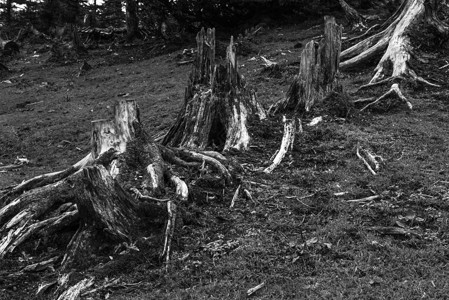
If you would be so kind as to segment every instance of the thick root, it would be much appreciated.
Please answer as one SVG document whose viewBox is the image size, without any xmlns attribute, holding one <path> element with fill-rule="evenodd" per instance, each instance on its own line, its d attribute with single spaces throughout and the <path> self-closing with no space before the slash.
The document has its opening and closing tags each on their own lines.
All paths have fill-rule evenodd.
<svg viewBox="0 0 449 300">
<path fill-rule="evenodd" d="M 398 98 L 404 102 L 405 102 L 407 106 L 411 111 L 413 108 L 413 106 L 402 93 L 398 85 L 399 84 L 393 84 L 388 92 L 387 92 L 372 102 L 363 107 L 360 111 L 362 112 L 371 106 L 376 104 L 385 99 L 393 96 Z"/>
<path fill-rule="evenodd" d="M 277 152 L 273 160 L 271 165 L 269 167 L 265 168 L 263 172 L 268 174 L 272 172 L 281 162 L 285 156 L 288 151 L 293 148 L 294 141 L 298 126 L 302 129 L 301 122 L 298 118 L 298 125 L 295 118 L 288 120 L 283 115 L 284 131 L 283 137 L 280 148 Z"/>
<path fill-rule="evenodd" d="M 397 17 L 391 20 L 390 25 L 381 32 L 372 36 L 342 52 L 340 67 L 342 69 L 348 69 L 365 63 L 376 55 L 381 54 L 385 49 L 385 52 L 376 67 L 374 75 L 366 87 L 371 86 L 378 82 L 384 82 L 393 78 L 406 78 L 432 86 L 437 87 L 439 86 L 432 83 L 418 76 L 409 66 L 409 62 L 413 48 L 408 34 L 416 24 L 421 21 L 425 10 L 424 0 L 406 0 L 401 6 L 401 10 L 397 13 Z"/>
</svg>

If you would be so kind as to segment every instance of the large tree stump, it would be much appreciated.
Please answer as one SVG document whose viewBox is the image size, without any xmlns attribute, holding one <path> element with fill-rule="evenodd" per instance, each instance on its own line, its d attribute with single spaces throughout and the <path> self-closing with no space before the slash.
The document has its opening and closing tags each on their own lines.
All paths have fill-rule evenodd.
<svg viewBox="0 0 449 300">
<path fill-rule="evenodd" d="M 119 101 L 115 107 L 114 120 L 99 120 L 92 122 L 91 152 L 77 163 L 63 171 L 37 176 L 11 189 L 3 195 L 0 204 L 0 258 L 12 252 L 30 239 L 37 236 L 46 237 L 53 233 L 78 224 L 79 228 L 68 245 L 62 264 L 62 270 L 82 263 L 106 244 L 125 243 L 130 244 L 151 229 L 146 226 L 150 216 L 160 223 L 168 218 L 162 254 L 169 260 L 171 241 L 175 228 L 177 201 L 183 202 L 188 199 L 188 186 L 168 165 L 172 163 L 182 167 L 206 169 L 209 165 L 220 174 L 226 183 L 233 181 L 230 172 L 225 166 L 227 159 L 218 153 L 211 151 L 197 152 L 185 149 L 172 148 L 156 144 L 149 134 L 141 126 L 137 104 L 133 101 Z M 167 199 L 154 198 L 165 195 L 167 187 L 173 187 L 172 197 Z"/>
<path fill-rule="evenodd" d="M 301 63 L 299 73 L 295 78 L 289 89 L 285 98 L 275 104 L 270 108 L 270 112 L 274 113 L 291 111 L 300 112 L 309 111 L 316 101 L 320 101 L 324 98 L 326 94 L 333 90 L 339 84 L 336 80 L 340 56 L 342 27 L 335 23 L 335 17 L 325 16 L 325 27 L 324 38 L 318 43 L 314 41 L 310 41 L 305 47 L 300 58 Z"/>
<path fill-rule="evenodd" d="M 255 117 L 262 119 L 266 117 L 264 109 L 256 100 L 255 92 L 247 87 L 243 78 L 238 72 L 238 67 L 236 55 L 236 49 L 232 37 L 228 47 L 225 66 L 215 64 L 215 30 L 209 28 L 206 32 L 203 28 L 197 35 L 197 52 L 192 72 L 189 79 L 185 94 L 184 106 L 179 113 L 176 121 L 163 140 L 162 144 L 172 146 L 194 149 L 203 149 L 210 147 L 220 151 L 229 149 L 246 150 L 249 145 L 250 138 L 247 127 L 247 120 Z"/>
</svg>

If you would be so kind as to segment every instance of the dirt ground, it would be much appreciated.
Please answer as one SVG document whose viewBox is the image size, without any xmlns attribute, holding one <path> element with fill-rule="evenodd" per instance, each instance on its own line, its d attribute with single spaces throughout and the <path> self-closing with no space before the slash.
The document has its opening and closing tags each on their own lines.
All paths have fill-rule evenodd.
<svg viewBox="0 0 449 300">
<path fill-rule="evenodd" d="M 449 179 L 448 146 L 449 96 L 448 69 L 438 70 L 449 57 L 449 49 L 434 47 L 426 41 L 417 41 L 419 61 L 413 63 L 420 76 L 442 85 L 438 88 L 409 85 L 403 91 L 413 105 L 412 112 L 404 105 L 388 105 L 360 113 L 355 107 L 348 112 L 334 105 L 340 99 L 355 99 L 379 95 L 387 90 L 385 86 L 357 93 L 355 89 L 369 81 L 375 63 L 360 70 L 338 75 L 345 93 L 331 96 L 303 119 L 304 133 L 297 137 L 293 150 L 270 176 L 260 172 L 279 146 L 282 136 L 281 116 L 251 125 L 252 145 L 248 152 L 231 154 L 245 168 L 244 185 L 252 194 L 253 202 L 240 197 L 232 210 L 229 206 L 236 186 L 224 188 L 221 197 L 198 196 L 186 206 L 182 224 L 178 228 L 171 265 L 166 269 L 158 257 L 159 246 L 109 256 L 101 264 L 71 275 L 72 282 L 94 275 L 96 287 L 113 282 L 110 286 L 87 295 L 83 299 L 244 299 L 248 289 L 264 282 L 264 286 L 250 298 L 257 299 L 445 299 L 449 293 Z M 0 190 L 37 175 L 62 169 L 78 161 L 90 151 L 91 121 L 110 117 L 116 99 L 135 99 L 140 107 L 142 120 L 147 131 L 155 135 L 170 128 L 181 106 L 191 65 L 178 65 L 181 52 L 194 44 L 154 57 L 143 47 L 91 51 L 86 59 L 94 68 L 77 78 L 80 62 L 66 65 L 47 63 L 48 53 L 39 54 L 29 47 L 7 64 L 13 72 L 0 77 L 0 166 L 11 164 L 19 157 L 28 159 L 29 163 L 19 168 L 0 173 Z M 290 26 L 265 28 L 239 58 L 240 71 L 257 91 L 258 98 L 266 107 L 283 97 L 299 67 L 299 56 L 305 43 L 322 32 L 318 22 Z M 71 235 L 62 233 L 55 245 L 39 253 L 32 252 L 29 245 L 0 260 L 0 299 L 34 299 L 39 284 L 55 278 L 57 274 L 50 268 L 18 276 L 17 271 L 30 263 L 61 254 L 58 249 Z M 356 156 L 357 144 L 384 158 L 378 174 L 373 176 Z M 277 62 L 280 68 L 268 71 L 261 65 L 260 55 Z M 323 121 L 314 127 L 306 125 L 312 118 L 323 115 Z M 347 201 L 375 195 L 380 197 L 370 201 Z M 197 180 L 190 185 L 201 185 Z"/>
</svg>

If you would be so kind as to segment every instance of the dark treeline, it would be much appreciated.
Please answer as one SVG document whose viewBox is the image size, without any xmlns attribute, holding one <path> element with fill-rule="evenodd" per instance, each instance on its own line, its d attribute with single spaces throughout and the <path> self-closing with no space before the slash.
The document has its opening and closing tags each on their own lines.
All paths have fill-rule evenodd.
<svg viewBox="0 0 449 300">
<path fill-rule="evenodd" d="M 2 0 L 0 6 L 2 13 L 0 25 L 4 34 L 6 27 L 9 32 L 16 30 L 25 24 L 29 24 L 43 33 L 51 34 L 60 26 L 67 24 L 75 24 L 79 26 L 108 27 L 127 27 L 128 31 L 134 31 L 138 28 L 143 28 L 149 32 L 162 35 L 176 27 L 177 31 L 181 30 L 194 32 L 203 26 L 234 29 L 243 25 L 248 26 L 253 26 L 261 23 L 274 21 L 278 24 L 283 23 L 299 22 L 341 10 L 338 0 L 175 0 L 106 0 L 100 4 L 95 0 L 92 4 L 82 0 L 45 0 L 41 1 L 25 0 Z M 352 0 L 348 2 L 357 9 L 367 9 L 389 1 Z"/>
</svg>

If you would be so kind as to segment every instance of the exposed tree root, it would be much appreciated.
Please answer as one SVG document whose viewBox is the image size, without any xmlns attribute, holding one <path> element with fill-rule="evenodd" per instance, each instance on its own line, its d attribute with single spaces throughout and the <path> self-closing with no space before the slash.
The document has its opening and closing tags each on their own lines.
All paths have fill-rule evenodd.
<svg viewBox="0 0 449 300">
<path fill-rule="evenodd" d="M 300 131 L 302 132 L 301 120 L 293 118 L 291 119 L 287 119 L 283 115 L 284 132 L 280 148 L 276 153 L 273 158 L 272 163 L 269 167 L 265 168 L 263 172 L 268 174 L 272 172 L 281 162 L 285 156 L 287 152 L 293 148 L 296 132 Z"/>
<path fill-rule="evenodd" d="M 63 171 L 36 177 L 11 189 L 3 198 L 5 203 L 0 210 L 0 258 L 12 252 L 28 240 L 35 237 L 47 237 L 57 231 L 79 224 L 78 229 L 68 244 L 61 265 L 61 272 L 86 263 L 86 257 L 97 251 L 101 243 L 131 243 L 140 237 L 145 229 L 142 225 L 147 209 L 142 209 L 141 201 L 153 201 L 151 215 L 158 215 L 167 218 L 164 244 L 161 252 L 168 264 L 170 257 L 171 243 L 175 230 L 177 215 L 177 205 L 188 199 L 189 191 L 187 184 L 169 168 L 170 161 L 188 168 L 213 167 L 227 184 L 232 182 L 232 173 L 228 170 L 226 157 L 214 151 L 196 151 L 159 145 L 155 143 L 141 127 L 136 101 L 119 101 L 115 107 L 114 120 L 99 120 L 92 122 L 92 152 L 78 163 Z M 61 295 L 62 299 L 70 299 L 71 295 L 78 295 L 91 281 L 87 281 L 82 284 L 74 286 Z M 161 200 L 160 196 L 166 195 L 166 188 L 172 186 L 176 196 Z M 137 186 L 135 178 L 141 178 Z M 166 212 L 161 208 L 166 203 Z M 139 202 L 131 195 L 136 194 Z"/>
<path fill-rule="evenodd" d="M 367 36 L 368 36 L 369 33 L 374 30 L 380 26 L 379 24 L 375 24 L 369 28 L 362 34 L 358 36 L 343 40 L 343 43 L 351 43 L 357 40 L 359 40 Z"/>
<path fill-rule="evenodd" d="M 352 68 L 368 62 L 369 60 L 385 51 L 375 69 L 375 73 L 370 82 L 364 88 L 371 86 L 379 82 L 386 82 L 398 78 L 405 78 L 431 86 L 438 87 L 438 85 L 430 82 L 419 76 L 410 68 L 409 63 L 412 54 L 413 48 L 410 41 L 409 32 L 422 21 L 425 11 L 428 18 L 426 19 L 439 20 L 431 13 L 435 10 L 430 6 L 425 4 L 426 0 L 405 0 L 395 14 L 385 23 L 380 27 L 385 29 L 378 33 L 358 43 L 342 52 L 340 67 L 343 70 Z M 444 26 L 439 26 L 444 32 Z"/>
<path fill-rule="evenodd" d="M 365 110 L 371 106 L 376 104 L 385 99 L 393 96 L 398 98 L 404 102 L 411 111 L 413 107 L 413 106 L 407 99 L 403 94 L 399 88 L 398 84 L 393 84 L 390 89 L 389 91 L 388 91 L 384 94 L 365 106 L 360 110 L 361 112 Z"/>
</svg>

